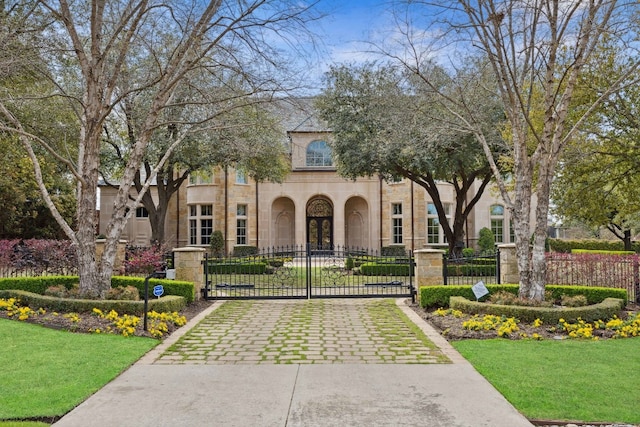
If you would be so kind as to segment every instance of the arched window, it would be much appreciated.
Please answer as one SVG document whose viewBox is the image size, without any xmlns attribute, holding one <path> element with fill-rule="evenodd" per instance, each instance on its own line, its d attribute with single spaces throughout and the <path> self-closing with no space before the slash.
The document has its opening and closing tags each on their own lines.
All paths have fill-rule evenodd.
<svg viewBox="0 0 640 427">
<path fill-rule="evenodd" d="M 307 146 L 306 157 L 306 166 L 332 166 L 331 149 L 325 141 L 313 141 Z"/>
<path fill-rule="evenodd" d="M 492 205 L 490 208 L 490 213 L 491 229 L 494 235 L 495 241 L 497 243 L 504 243 L 504 207 L 501 205 Z"/>
</svg>

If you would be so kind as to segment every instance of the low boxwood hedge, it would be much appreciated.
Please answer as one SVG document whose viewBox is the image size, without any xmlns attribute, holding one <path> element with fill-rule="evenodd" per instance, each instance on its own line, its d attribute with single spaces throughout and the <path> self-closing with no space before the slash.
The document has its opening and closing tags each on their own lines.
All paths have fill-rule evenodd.
<svg viewBox="0 0 640 427">
<path fill-rule="evenodd" d="M 265 274 L 267 268 L 267 264 L 262 262 L 254 262 L 250 263 L 228 263 L 212 264 L 208 265 L 208 270 L 209 274 Z"/>
<path fill-rule="evenodd" d="M 546 292 L 552 293 L 554 299 L 559 300 L 562 295 L 572 296 L 579 295 L 585 295 L 589 304 L 594 304 L 602 302 L 605 298 L 618 298 L 623 300 L 625 304 L 628 302 L 628 296 L 626 290 L 622 289 L 598 287 L 578 286 L 546 285 Z M 447 286 L 424 286 L 419 289 L 420 304 L 424 308 L 448 307 L 450 297 L 455 296 L 461 296 L 470 300 L 476 300 L 471 285 Z M 518 295 L 519 291 L 519 285 L 515 284 L 487 284 L 486 287 L 489 291 L 489 295 L 483 297 L 479 301 L 485 301 L 490 295 L 499 291 L 506 291 Z"/>
<path fill-rule="evenodd" d="M 365 263 L 360 266 L 360 274 L 367 276 L 409 276 L 410 271 L 408 263 L 401 263 L 397 264 L 393 263 L 375 263 L 371 262 L 369 263 Z"/>
<path fill-rule="evenodd" d="M 150 298 L 153 297 L 152 292 L 154 285 L 162 285 L 164 290 L 164 295 L 172 295 L 184 297 L 187 304 L 194 301 L 195 297 L 195 288 L 192 282 L 162 279 L 149 279 L 149 288 Z M 145 283 L 145 278 L 128 276 L 114 276 L 111 281 L 112 287 L 118 287 L 135 286 L 139 291 L 140 298 L 144 298 Z"/>
<path fill-rule="evenodd" d="M 30 306 L 32 309 L 43 308 L 50 311 L 61 312 L 90 313 L 95 307 L 105 312 L 114 310 L 120 314 L 130 314 L 140 316 L 144 314 L 144 301 L 106 300 L 72 299 L 53 297 L 20 290 L 0 290 L 0 298 L 15 298 L 19 300 L 21 304 Z M 148 311 L 169 312 L 179 311 L 186 306 L 186 299 L 181 296 L 171 295 L 149 299 Z"/>
<path fill-rule="evenodd" d="M 564 307 L 560 308 L 552 307 L 535 307 L 512 305 L 504 305 L 484 303 L 470 300 L 460 296 L 452 296 L 450 299 L 450 307 L 468 314 L 489 314 L 498 316 L 513 317 L 522 322 L 530 323 L 539 318 L 545 324 L 553 325 L 558 324 L 561 318 L 570 323 L 574 323 L 581 319 L 587 322 L 592 322 L 596 320 L 609 319 L 618 314 L 625 305 L 624 300 L 616 298 L 605 298 L 602 302 L 582 307 Z"/>
<path fill-rule="evenodd" d="M 0 278 L 0 290 L 14 289 L 18 290 L 22 290 L 39 294 L 44 294 L 45 290 L 51 286 L 62 285 L 69 289 L 78 284 L 79 280 L 78 276 L 39 276 L 37 277 L 26 277 L 4 278 Z"/>
<path fill-rule="evenodd" d="M 496 265 L 494 261 L 493 265 L 485 264 L 447 264 L 447 276 L 496 276 Z"/>
<path fill-rule="evenodd" d="M 44 294 L 45 290 L 51 286 L 62 285 L 69 289 L 78 284 L 79 280 L 78 276 L 42 276 L 38 277 L 0 278 L 0 290 L 21 290 L 38 294 Z M 190 282 L 162 279 L 150 279 L 149 284 L 151 290 L 154 285 L 162 285 L 164 289 L 164 295 L 174 295 L 183 297 L 187 303 L 194 301 L 195 297 L 194 283 Z M 129 276 L 113 276 L 111 283 L 113 287 L 124 286 L 135 286 L 139 291 L 140 297 L 144 298 L 144 284 L 145 278 Z"/>
</svg>

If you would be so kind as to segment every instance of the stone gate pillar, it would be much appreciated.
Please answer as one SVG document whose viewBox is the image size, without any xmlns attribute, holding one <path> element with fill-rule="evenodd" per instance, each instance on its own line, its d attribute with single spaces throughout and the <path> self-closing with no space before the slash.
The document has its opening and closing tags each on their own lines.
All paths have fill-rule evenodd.
<svg viewBox="0 0 640 427">
<path fill-rule="evenodd" d="M 502 244 L 497 246 L 500 252 L 500 284 L 519 284 L 519 278 L 517 261 L 515 244 Z"/>
<path fill-rule="evenodd" d="M 175 278 L 176 280 L 192 282 L 194 283 L 195 293 L 195 299 L 199 300 L 202 296 L 201 292 L 204 286 L 204 274 L 203 265 L 204 255 L 206 251 L 204 248 L 194 247 L 185 247 L 181 248 L 173 248 L 174 258 Z"/>
<path fill-rule="evenodd" d="M 414 251 L 414 256 L 416 264 L 415 274 L 416 286 L 417 290 L 422 286 L 443 285 L 443 256 L 446 251 L 435 249 L 422 249 Z"/>
</svg>

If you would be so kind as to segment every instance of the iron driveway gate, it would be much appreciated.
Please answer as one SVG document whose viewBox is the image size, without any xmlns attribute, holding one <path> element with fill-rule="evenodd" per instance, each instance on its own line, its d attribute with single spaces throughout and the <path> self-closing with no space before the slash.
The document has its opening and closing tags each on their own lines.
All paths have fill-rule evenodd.
<svg viewBox="0 0 640 427">
<path fill-rule="evenodd" d="M 384 297 L 416 297 L 413 283 L 414 263 L 411 254 L 400 256 L 383 256 L 366 250 L 329 247 L 318 248 L 307 245 L 306 247 L 276 248 L 263 250 L 256 254 L 242 257 L 214 258 L 206 257 L 203 263 L 205 285 L 202 296 L 206 299 L 286 299 Z"/>
</svg>

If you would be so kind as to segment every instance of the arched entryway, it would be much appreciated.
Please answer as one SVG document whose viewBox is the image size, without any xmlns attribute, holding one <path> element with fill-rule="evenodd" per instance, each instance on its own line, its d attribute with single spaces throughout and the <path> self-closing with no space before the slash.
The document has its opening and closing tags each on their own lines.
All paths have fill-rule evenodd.
<svg viewBox="0 0 640 427">
<path fill-rule="evenodd" d="M 312 250 L 327 250 L 333 248 L 333 207 L 328 199 L 321 197 L 317 197 L 310 200 L 307 205 L 306 214 L 306 222 L 307 242 L 310 246 Z"/>
</svg>

